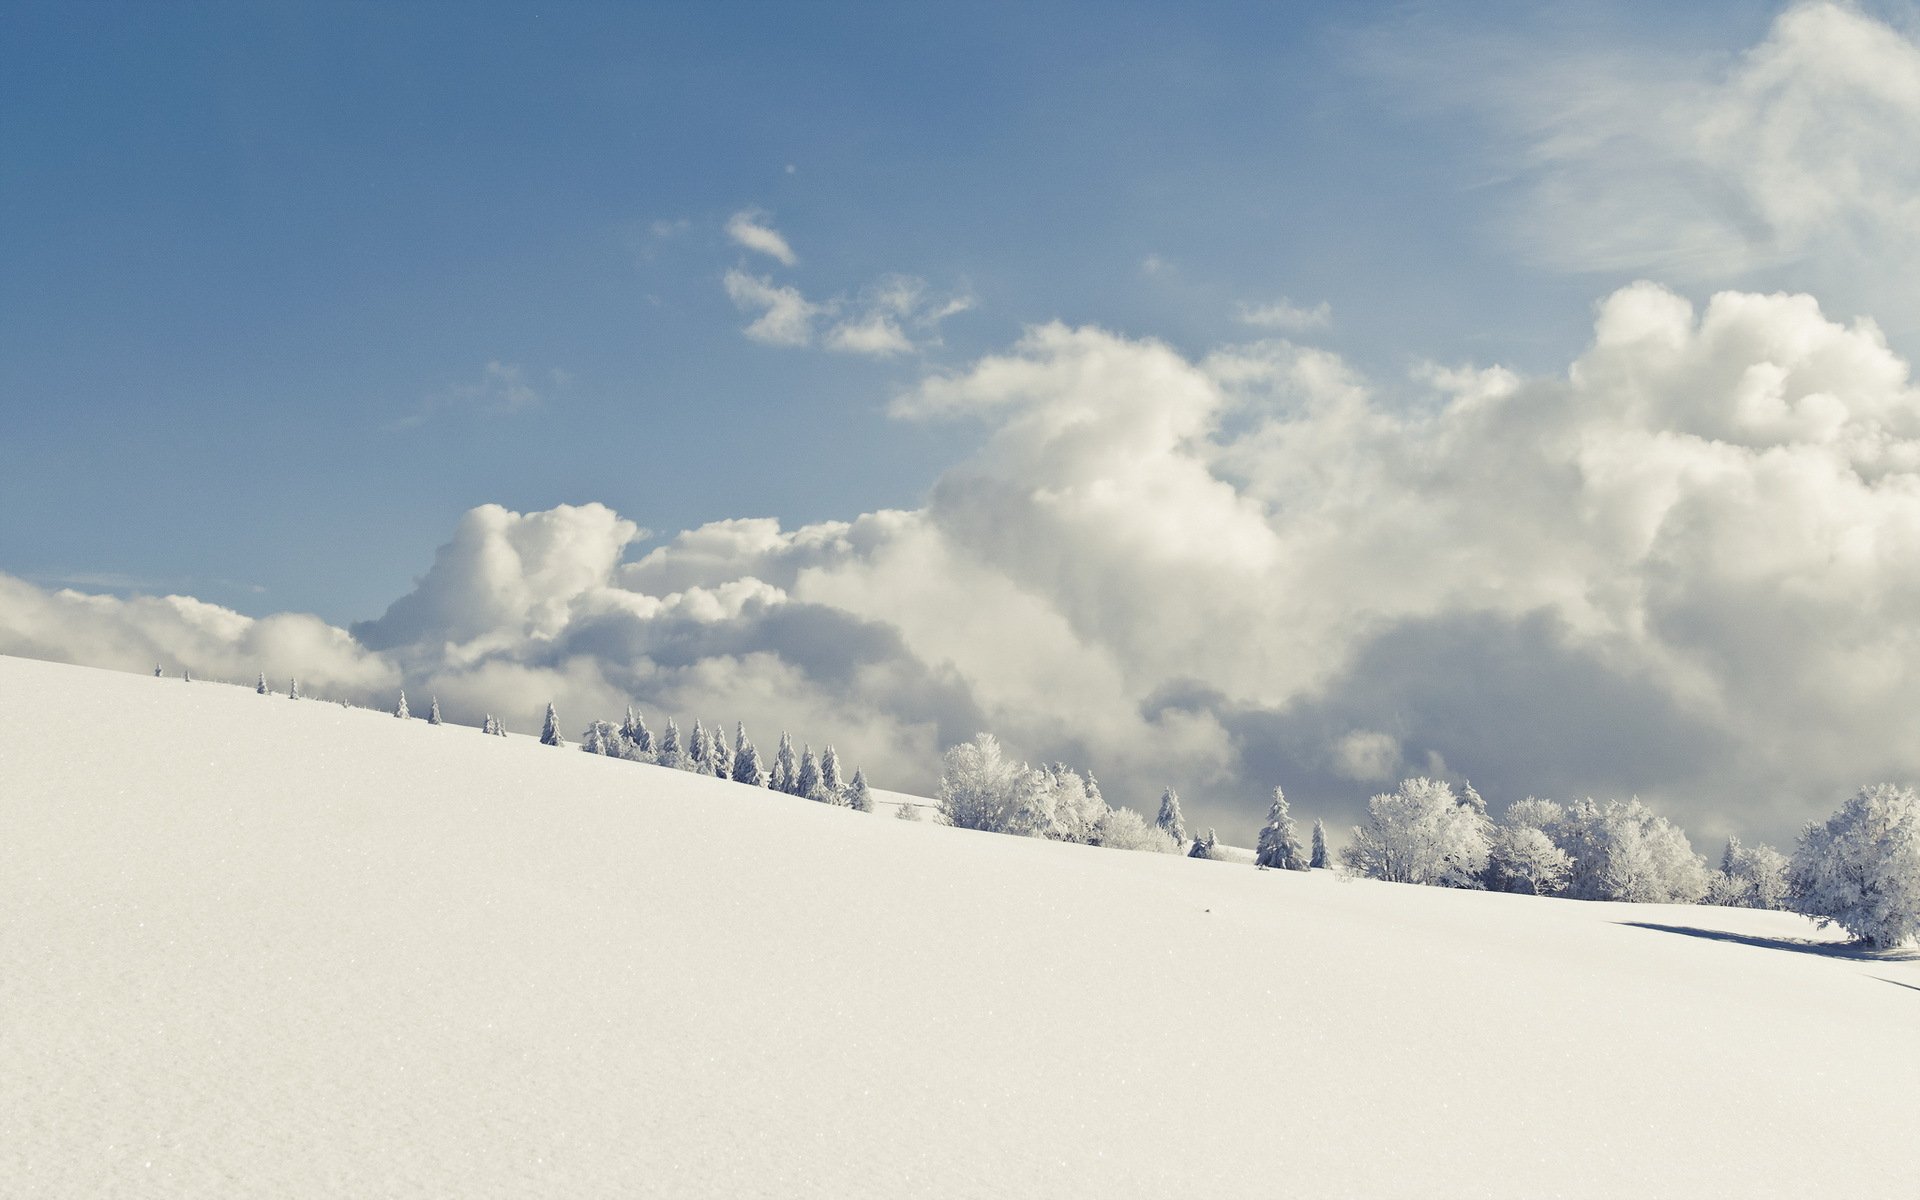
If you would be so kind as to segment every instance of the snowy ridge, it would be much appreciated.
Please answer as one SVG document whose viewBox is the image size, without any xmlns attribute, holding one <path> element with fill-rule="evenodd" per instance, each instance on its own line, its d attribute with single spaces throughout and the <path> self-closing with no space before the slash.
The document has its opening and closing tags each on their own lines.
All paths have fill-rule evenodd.
<svg viewBox="0 0 1920 1200">
<path fill-rule="evenodd" d="M 1851 956 L 1792 914 L 1698 907 L 1597 904 L 1385 884 L 980 834 L 849 811 L 689 774 L 281 696 L 0 657 L 0 1193 L 9 1197 L 144 1196 L 1514 1196 L 1911 1195 L 1910 1137 L 1920 1065 L 1920 966 L 1911 955 Z"/>
</svg>

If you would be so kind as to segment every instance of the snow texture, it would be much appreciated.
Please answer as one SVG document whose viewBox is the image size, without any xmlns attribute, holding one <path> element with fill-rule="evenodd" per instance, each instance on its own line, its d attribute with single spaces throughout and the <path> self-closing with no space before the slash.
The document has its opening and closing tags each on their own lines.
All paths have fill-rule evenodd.
<svg viewBox="0 0 1920 1200">
<path fill-rule="evenodd" d="M 1920 1074 L 1920 967 L 1910 957 L 1849 955 L 1797 915 L 1737 909 L 1590 903 L 1385 884 L 882 820 L 725 781 L 333 705 L 262 703 L 246 685 L 180 688 L 149 678 L 0 657 L 0 1193 L 14 1200 L 107 1196 L 647 1197 L 1684 1196 L 1911 1196 L 1914 1081 Z M 79 731 L 111 727 L 111 752 L 94 752 Z"/>
</svg>

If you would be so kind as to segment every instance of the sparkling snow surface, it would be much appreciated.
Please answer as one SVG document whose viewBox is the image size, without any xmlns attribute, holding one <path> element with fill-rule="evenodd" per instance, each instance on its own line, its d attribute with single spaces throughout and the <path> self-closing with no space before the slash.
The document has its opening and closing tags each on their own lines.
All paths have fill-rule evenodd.
<svg viewBox="0 0 1920 1200">
<path fill-rule="evenodd" d="M 703 778 L 242 688 L 0 659 L 0 1196 L 28 1197 L 1683 1196 L 1915 1196 L 1913 1137 L 1920 1106 L 1920 962 L 1810 952 L 1811 924 L 1781 913 L 1566 902 L 1416 888 L 982 835 L 839 810 Z M 1747 943 L 1628 925 L 1736 932 Z"/>
</svg>

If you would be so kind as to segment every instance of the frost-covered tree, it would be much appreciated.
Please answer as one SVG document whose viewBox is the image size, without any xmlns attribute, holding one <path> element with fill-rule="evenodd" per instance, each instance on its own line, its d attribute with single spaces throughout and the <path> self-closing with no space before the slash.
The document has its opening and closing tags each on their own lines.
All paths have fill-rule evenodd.
<svg viewBox="0 0 1920 1200">
<path fill-rule="evenodd" d="M 587 753 L 620 758 L 624 741 L 619 732 L 618 727 L 608 721 L 594 721 L 582 734 L 581 749 Z"/>
<path fill-rule="evenodd" d="M 743 724 L 737 725 L 732 767 L 732 778 L 735 782 L 763 788 L 768 785 L 767 773 L 762 767 L 757 750 L 747 736 Z"/>
<path fill-rule="evenodd" d="M 1722 868 L 1712 876 L 1709 886 L 1708 903 L 1766 909 L 1787 908 L 1789 897 L 1788 869 L 1789 861 L 1784 854 L 1765 844 L 1746 846 L 1736 837 L 1730 837 L 1722 858 Z"/>
<path fill-rule="evenodd" d="M 296 700 L 301 698 L 297 682 L 297 678 L 290 678 L 289 697 Z"/>
<path fill-rule="evenodd" d="M 655 755 L 658 749 L 655 737 L 644 721 L 644 717 L 635 713 L 632 718 L 632 731 L 628 736 L 637 751 L 650 757 Z"/>
<path fill-rule="evenodd" d="M 183 681 L 192 682 L 193 680 L 190 669 L 184 668 L 182 674 Z"/>
<path fill-rule="evenodd" d="M 154 670 L 154 678 L 163 677 L 163 668 L 160 663 L 156 663 Z"/>
<path fill-rule="evenodd" d="M 1388 881 L 1454 887 L 1478 887 L 1487 863 L 1489 831 L 1484 813 L 1474 806 L 1460 801 L 1446 782 L 1423 777 L 1403 781 L 1395 792 L 1376 795 L 1369 800 L 1367 823 L 1355 828 L 1353 841 L 1343 851 L 1343 862 L 1350 871 Z"/>
<path fill-rule="evenodd" d="M 1186 843 L 1187 833 L 1178 795 L 1172 787 L 1167 787 L 1163 792 L 1157 817 L 1155 823 L 1178 843 Z"/>
<path fill-rule="evenodd" d="M 945 753 L 939 791 L 939 810 L 944 822 L 958 828 L 1027 835 L 1039 834 L 1049 822 L 1040 820 L 1028 807 L 1020 785 L 1027 768 L 1004 757 L 996 737 L 983 731 L 972 741 L 951 747 Z"/>
<path fill-rule="evenodd" d="M 1052 815 L 1045 835 L 1056 840 L 1091 843 L 1095 840 L 1108 807 L 1095 785 L 1061 762 L 1037 771 L 1040 778 L 1033 781 L 1035 786 L 1044 788 L 1050 795 L 1038 806 Z"/>
<path fill-rule="evenodd" d="M 871 789 L 862 769 L 856 769 L 852 780 L 847 789 L 847 803 L 855 812 L 870 813 L 874 812 L 874 801 Z"/>
<path fill-rule="evenodd" d="M 437 696 L 430 697 L 430 711 L 428 722 L 431 725 L 439 725 L 443 724 L 441 711 L 437 700 Z"/>
<path fill-rule="evenodd" d="M 1314 823 L 1312 834 L 1311 855 L 1309 866 L 1314 869 L 1324 869 L 1329 865 L 1328 854 L 1323 821 L 1317 818 Z"/>
<path fill-rule="evenodd" d="M 547 707 L 540 741 L 542 745 L 560 747 L 566 745 L 560 731 L 556 710 L 554 704 L 550 702 Z"/>
<path fill-rule="evenodd" d="M 393 715 L 397 718 L 404 719 L 410 719 L 410 714 L 404 690 L 401 690 Z"/>
<path fill-rule="evenodd" d="M 1824 823 L 1809 823 L 1801 833 L 1787 873 L 1794 907 L 1825 925 L 1836 924 L 1867 946 L 1886 949 L 1920 936 L 1920 800 L 1913 789 L 1884 783 L 1861 789 Z"/>
<path fill-rule="evenodd" d="M 269 694 L 267 684 L 264 676 L 264 672 L 260 672 L 256 687 L 256 693 L 260 695 L 265 695 Z"/>
<path fill-rule="evenodd" d="M 1267 820 L 1259 833 L 1256 848 L 1255 862 L 1258 867 L 1294 870 L 1307 870 L 1308 864 L 1305 853 L 1297 838 L 1289 807 L 1281 787 L 1275 786 Z"/>
<path fill-rule="evenodd" d="M 1188 853 L 1189 857 L 1205 859 L 1213 859 L 1217 857 L 1217 837 L 1214 829 L 1209 828 L 1205 836 L 1195 838 Z"/>
<path fill-rule="evenodd" d="M 657 764 L 677 769 L 684 766 L 686 755 L 677 725 L 673 718 L 669 717 L 658 739 L 655 757 Z"/>
<path fill-rule="evenodd" d="M 843 805 L 847 802 L 845 794 L 846 785 L 837 753 L 832 745 L 827 745 L 822 752 L 819 763 L 820 787 L 829 803 Z"/>
<path fill-rule="evenodd" d="M 795 781 L 794 794 L 817 801 L 826 800 L 821 784 L 821 776 L 818 762 L 809 744 L 803 747 L 798 773 Z"/>
<path fill-rule="evenodd" d="M 1708 873 L 1705 860 L 1693 851 L 1683 832 L 1635 798 L 1625 802 L 1609 801 L 1603 808 L 1589 798 L 1567 806 L 1546 831 L 1569 857 L 1570 866 L 1565 895 L 1579 899 L 1658 903 L 1696 903 L 1708 893 Z"/>
<path fill-rule="evenodd" d="M 1090 844 L 1112 849 L 1177 854 L 1183 849 L 1165 830 L 1148 821 L 1143 814 L 1126 807 L 1105 809 Z"/>
<path fill-rule="evenodd" d="M 508 736 L 508 731 L 504 728 L 504 723 L 495 717 L 493 731 L 495 735 L 503 738 Z"/>
<path fill-rule="evenodd" d="M 779 743 L 769 777 L 768 785 L 772 790 L 791 794 L 797 790 L 798 766 L 791 737 L 786 731 L 782 731 Z"/>
<path fill-rule="evenodd" d="M 909 802 L 901 802 L 895 809 L 895 818 L 906 821 L 917 822 L 924 820 L 924 815 L 921 810 L 921 805 Z"/>
<path fill-rule="evenodd" d="M 1547 833 L 1530 825 L 1506 823 L 1495 828 L 1490 841 L 1486 884 L 1491 890 L 1536 895 L 1552 895 L 1565 886 L 1572 865 L 1568 855 L 1557 847 Z"/>
<path fill-rule="evenodd" d="M 694 725 L 688 739 L 687 756 L 687 765 L 689 769 L 704 773 L 708 770 L 709 738 L 701 720 L 696 716 Z"/>
</svg>

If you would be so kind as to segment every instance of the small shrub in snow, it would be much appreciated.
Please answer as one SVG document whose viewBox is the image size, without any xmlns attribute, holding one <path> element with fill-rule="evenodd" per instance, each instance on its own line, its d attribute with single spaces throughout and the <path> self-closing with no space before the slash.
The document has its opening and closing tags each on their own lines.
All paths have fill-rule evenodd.
<svg viewBox="0 0 1920 1200">
<path fill-rule="evenodd" d="M 924 814 L 921 810 L 923 806 L 910 802 L 901 802 L 895 810 L 895 818 L 902 820 L 916 822 L 924 820 Z"/>
<path fill-rule="evenodd" d="M 1870 947 L 1893 947 L 1920 935 L 1920 800 L 1912 789 L 1885 783 L 1862 789 L 1824 823 L 1809 823 L 1801 834 L 1789 867 L 1789 883 L 1794 907 L 1824 924 L 1836 924 Z"/>
</svg>

